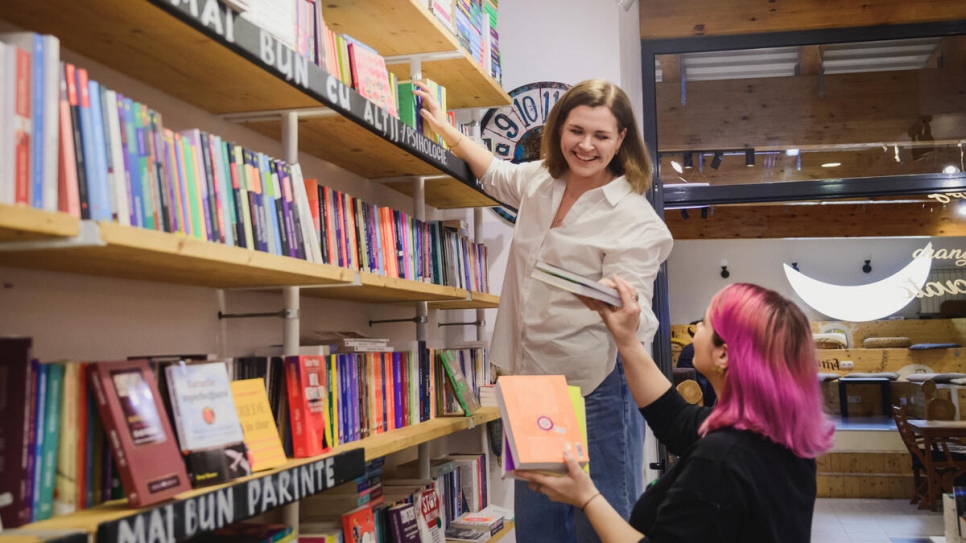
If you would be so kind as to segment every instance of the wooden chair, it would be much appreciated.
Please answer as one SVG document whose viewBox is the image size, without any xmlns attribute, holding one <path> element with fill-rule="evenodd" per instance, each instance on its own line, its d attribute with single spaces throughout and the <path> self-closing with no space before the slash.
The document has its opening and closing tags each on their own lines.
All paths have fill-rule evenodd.
<svg viewBox="0 0 966 543">
<path fill-rule="evenodd" d="M 931 457 L 935 474 L 935 480 L 945 492 L 951 492 L 955 480 L 966 473 L 966 450 L 963 443 L 956 439 L 951 439 L 934 442 Z M 893 417 L 900 435 L 904 443 L 912 456 L 912 467 L 914 479 L 915 491 L 910 503 L 915 504 L 927 495 L 929 474 L 925 472 L 925 452 L 922 438 L 917 436 L 909 424 L 904 408 L 900 406 L 892 405 Z"/>
</svg>

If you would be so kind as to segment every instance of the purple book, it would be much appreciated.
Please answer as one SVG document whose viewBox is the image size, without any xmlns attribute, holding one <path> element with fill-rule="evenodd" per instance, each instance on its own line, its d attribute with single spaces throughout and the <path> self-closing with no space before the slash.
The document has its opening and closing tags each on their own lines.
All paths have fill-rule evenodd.
<svg viewBox="0 0 966 543">
<path fill-rule="evenodd" d="M 6 375 L 5 382 L 4 401 L 0 403 L 0 463 L 3 475 L 0 479 L 0 495 L 10 495 L 12 503 L 0 508 L 0 519 L 4 528 L 11 528 L 31 522 L 33 485 L 28 470 L 28 463 L 33 457 L 29 454 L 31 430 L 33 411 L 30 398 L 36 398 L 32 392 L 36 386 L 36 375 L 30 358 L 32 343 L 31 338 L 0 338 L 0 371 Z"/>
</svg>

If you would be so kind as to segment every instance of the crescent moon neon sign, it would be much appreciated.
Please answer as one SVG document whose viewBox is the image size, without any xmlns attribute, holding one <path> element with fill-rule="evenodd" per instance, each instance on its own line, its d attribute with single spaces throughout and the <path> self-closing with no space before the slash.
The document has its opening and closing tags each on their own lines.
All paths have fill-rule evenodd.
<svg viewBox="0 0 966 543">
<path fill-rule="evenodd" d="M 875 320 L 890 316 L 905 307 L 926 282 L 931 268 L 931 258 L 925 255 L 931 254 L 931 242 L 912 262 L 891 276 L 876 282 L 864 285 L 849 286 L 835 285 L 819 281 L 805 275 L 786 264 L 783 264 L 786 277 L 796 294 L 807 304 L 814 309 L 836 320 L 859 322 Z"/>
</svg>

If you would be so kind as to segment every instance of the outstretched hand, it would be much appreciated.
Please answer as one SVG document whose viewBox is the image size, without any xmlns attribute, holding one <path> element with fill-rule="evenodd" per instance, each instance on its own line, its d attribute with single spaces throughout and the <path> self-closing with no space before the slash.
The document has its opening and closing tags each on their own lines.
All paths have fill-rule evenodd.
<svg viewBox="0 0 966 543">
<path fill-rule="evenodd" d="M 598 492 L 589 475 L 583 471 L 568 447 L 563 454 L 568 473 L 561 475 L 550 475 L 536 471 L 524 470 L 514 470 L 514 476 L 527 481 L 530 489 L 548 496 L 552 501 L 559 502 L 581 507 Z"/>
<path fill-rule="evenodd" d="M 619 346 L 624 341 L 637 341 L 636 333 L 640 323 L 640 306 L 638 302 L 638 296 L 633 286 L 616 275 L 611 279 L 603 278 L 599 282 L 609 287 L 617 289 L 622 299 L 622 308 L 617 308 L 599 300 L 582 296 L 578 296 L 585 305 L 592 310 L 597 311 Z"/>
<path fill-rule="evenodd" d="M 425 122 L 429 123 L 431 128 L 438 133 L 443 135 L 443 126 L 451 126 L 442 109 L 436 97 L 429 92 L 429 88 L 423 81 L 414 80 L 413 83 L 416 87 L 413 91 L 414 94 L 421 98 L 422 107 L 419 112 Z"/>
</svg>

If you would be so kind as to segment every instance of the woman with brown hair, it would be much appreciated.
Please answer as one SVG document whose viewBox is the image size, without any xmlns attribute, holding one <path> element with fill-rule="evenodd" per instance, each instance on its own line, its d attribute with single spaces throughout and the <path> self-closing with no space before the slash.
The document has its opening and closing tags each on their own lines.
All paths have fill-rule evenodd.
<svg viewBox="0 0 966 543">
<path fill-rule="evenodd" d="M 595 280 L 617 274 L 628 279 L 642 296 L 640 341 L 650 343 L 659 323 L 650 308 L 654 280 L 673 245 L 669 231 L 644 196 L 652 177 L 652 164 L 638 130 L 629 99 L 619 87 L 602 80 L 588 80 L 571 87 L 555 104 L 544 127 L 541 160 L 518 165 L 495 158 L 487 149 L 469 139 L 448 123 L 435 100 L 422 85 L 415 93 L 423 100 L 422 117 L 460 159 L 465 160 L 488 194 L 518 210 L 490 352 L 490 361 L 514 374 L 564 374 L 571 385 L 579 385 L 586 401 L 591 476 L 600 490 L 621 513 L 627 516 L 643 485 L 643 425 L 628 389 L 615 344 L 602 322 L 573 295 L 530 278 L 536 262 L 543 261 Z M 514 490 L 518 541 L 598 541 L 586 517 L 569 505 L 553 503 L 518 482 Z"/>
</svg>

